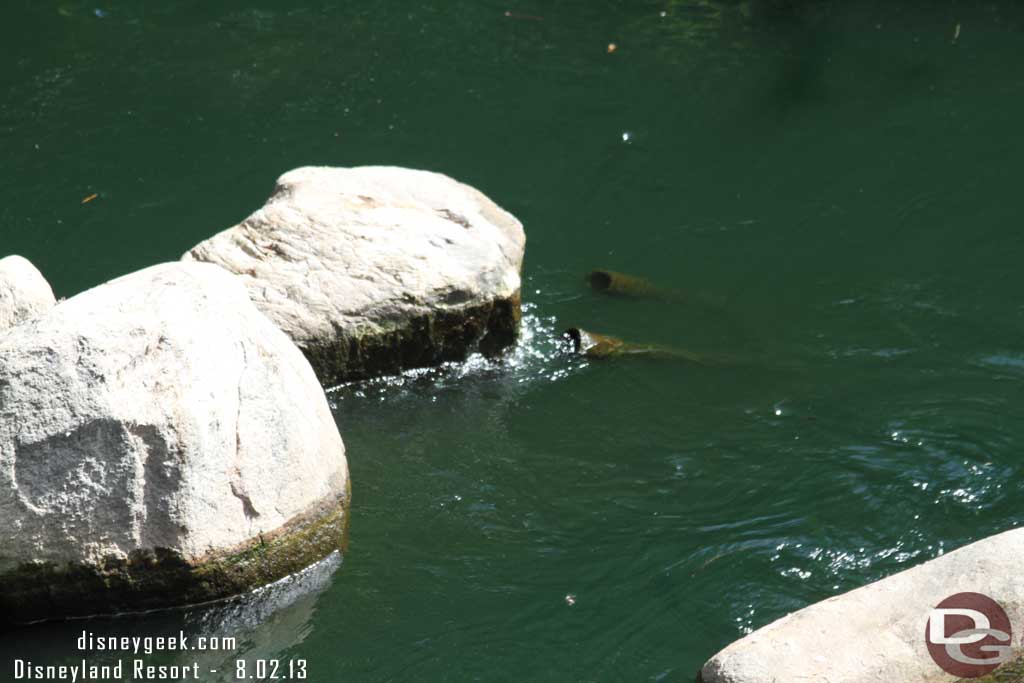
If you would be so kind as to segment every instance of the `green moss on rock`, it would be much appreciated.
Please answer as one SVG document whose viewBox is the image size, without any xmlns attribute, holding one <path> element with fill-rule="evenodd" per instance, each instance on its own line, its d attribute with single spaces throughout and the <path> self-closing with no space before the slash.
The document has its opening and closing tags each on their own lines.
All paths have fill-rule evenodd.
<svg viewBox="0 0 1024 683">
<path fill-rule="evenodd" d="M 98 565 L 70 564 L 66 565 L 26 563 L 13 570 L 0 575 L 0 624 L 8 625 L 50 619 L 147 610 L 207 602 L 246 592 L 299 571 L 337 550 L 344 550 L 348 534 L 348 504 L 351 497 L 348 493 L 344 498 L 322 504 L 272 533 L 260 536 L 230 550 L 187 561 L 176 552 L 161 548 L 136 551 L 126 558 L 109 558 Z"/>
<path fill-rule="evenodd" d="M 323 384 L 331 384 L 397 373 L 406 369 L 431 366 L 450 361 L 462 360 L 477 349 L 492 357 L 514 343 L 518 334 L 521 312 L 520 296 L 518 292 L 511 297 L 486 303 L 443 310 L 415 318 L 388 332 L 358 336 L 339 330 L 333 340 L 302 343 L 300 347 Z"/>
</svg>

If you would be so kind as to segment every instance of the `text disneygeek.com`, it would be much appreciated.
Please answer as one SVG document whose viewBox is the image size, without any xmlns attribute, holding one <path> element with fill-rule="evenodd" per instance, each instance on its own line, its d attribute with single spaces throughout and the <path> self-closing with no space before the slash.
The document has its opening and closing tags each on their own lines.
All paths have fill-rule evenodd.
<svg viewBox="0 0 1024 683">
<path fill-rule="evenodd" d="M 307 679 L 307 664 L 305 659 L 232 659 L 209 663 L 221 665 L 214 667 L 184 658 L 176 664 L 152 664 L 139 656 L 162 653 L 211 652 L 233 652 L 236 647 L 236 638 L 227 636 L 188 636 L 182 631 L 173 636 L 100 636 L 83 630 L 77 641 L 77 650 L 82 653 L 101 653 L 135 658 L 110 661 L 102 664 L 89 661 L 86 656 L 75 662 L 56 664 L 42 664 L 26 659 L 16 658 L 13 662 L 13 680 L 42 682 L 61 681 L 80 683 L 99 681 L 157 681 L 161 680 L 182 681 L 224 680 L 279 681 Z"/>
</svg>

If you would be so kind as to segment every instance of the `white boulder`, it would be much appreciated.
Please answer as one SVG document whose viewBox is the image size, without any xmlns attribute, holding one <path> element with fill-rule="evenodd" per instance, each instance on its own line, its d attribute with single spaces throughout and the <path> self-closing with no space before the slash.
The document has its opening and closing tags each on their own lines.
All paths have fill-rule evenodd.
<svg viewBox="0 0 1024 683">
<path fill-rule="evenodd" d="M 944 600 L 958 593 L 980 593 L 992 599 L 1004 609 L 1015 631 L 1012 638 L 1015 648 L 1024 629 L 1024 587 L 1019 572 L 1024 563 L 1024 528 L 995 535 L 879 581 L 810 606 L 782 618 L 729 645 L 705 664 L 700 675 L 702 683 L 760 683 L 804 681 L 826 683 L 866 683 L 878 681 L 952 682 L 960 678 L 943 671 L 930 656 L 925 637 L 931 610 Z M 978 657 L 991 658 L 996 653 L 988 652 Z"/>
<path fill-rule="evenodd" d="M 15 255 L 0 259 L 0 332 L 44 313 L 55 305 L 55 297 L 48 282 L 33 264 L 23 257 Z"/>
<path fill-rule="evenodd" d="M 282 175 L 266 204 L 242 222 L 197 245 L 182 258 L 218 264 L 241 277 L 253 302 L 298 344 L 324 382 L 374 375 L 461 358 L 479 345 L 485 352 L 497 351 L 513 342 L 518 328 L 520 277 L 525 241 L 522 224 L 476 189 L 437 173 L 393 167 L 330 168 L 305 166 Z"/>
<path fill-rule="evenodd" d="M 274 580 L 328 554 L 341 544 L 349 479 L 344 447 L 322 389 L 308 363 L 287 337 L 254 308 L 237 278 L 209 264 L 178 263 L 155 266 L 120 278 L 64 301 L 47 314 L 0 335 L 0 472 L 0 602 L 8 617 L 20 620 L 190 602 L 219 597 Z"/>
</svg>

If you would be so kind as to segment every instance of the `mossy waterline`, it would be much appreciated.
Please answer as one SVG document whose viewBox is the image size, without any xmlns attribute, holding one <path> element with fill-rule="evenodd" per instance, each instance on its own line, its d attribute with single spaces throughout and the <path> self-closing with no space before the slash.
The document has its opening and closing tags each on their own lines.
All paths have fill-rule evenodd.
<svg viewBox="0 0 1024 683">
<path fill-rule="evenodd" d="M 336 551 L 344 551 L 347 545 L 351 489 L 349 484 L 344 496 L 320 502 L 278 529 L 255 537 L 238 546 L 189 561 L 176 552 L 160 548 L 135 551 L 126 558 L 109 558 L 96 565 L 40 563 L 26 563 L 0 576 L 0 627 L 64 618 L 96 616 L 205 603 L 237 595 L 273 582 L 302 570 Z"/>
<path fill-rule="evenodd" d="M 485 303 L 441 310 L 420 316 L 394 329 L 355 337 L 339 330 L 334 339 L 327 341 L 313 341 L 299 344 L 321 382 L 328 385 L 396 373 L 405 369 L 434 366 L 445 362 L 463 360 L 476 349 L 488 356 L 494 356 L 514 343 L 518 335 L 521 316 L 521 299 L 518 291 L 509 297 Z"/>
</svg>

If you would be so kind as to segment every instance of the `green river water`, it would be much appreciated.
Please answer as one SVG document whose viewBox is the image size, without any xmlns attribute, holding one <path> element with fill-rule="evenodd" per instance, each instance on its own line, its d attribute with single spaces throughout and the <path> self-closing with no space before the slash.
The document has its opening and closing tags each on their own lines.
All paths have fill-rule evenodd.
<svg viewBox="0 0 1024 683">
<path fill-rule="evenodd" d="M 699 666 L 725 644 L 795 609 L 875 580 L 1021 522 L 1024 361 L 1022 182 L 1024 175 L 1024 7 L 1012 2 L 763 2 L 448 0 L 441 2 L 7 0 L 0 9 L 0 160 L 0 251 L 31 258 L 62 297 L 179 254 L 262 205 L 278 174 L 299 165 L 393 164 L 441 171 L 476 186 L 523 220 L 528 237 L 523 293 L 527 308 L 522 345 L 501 365 L 481 361 L 328 391 L 347 448 L 354 490 L 349 551 L 334 574 L 323 568 L 268 595 L 211 609 L 30 627 L 0 635 L 0 681 L 18 656 L 43 665 L 78 661 L 77 635 L 229 634 L 239 638 L 238 650 L 208 657 L 203 681 L 234 681 L 234 659 L 306 659 L 310 681 L 692 681 Z M 706 366 L 656 360 L 574 361 L 558 354 L 553 338 L 571 324 L 627 338 L 729 356 L 730 363 Z M 717 307 L 602 297 L 586 290 L 582 276 L 594 266 L 622 270 L 707 296 Z M 162 652 L 145 658 L 154 665 L 194 660 Z"/>
</svg>

